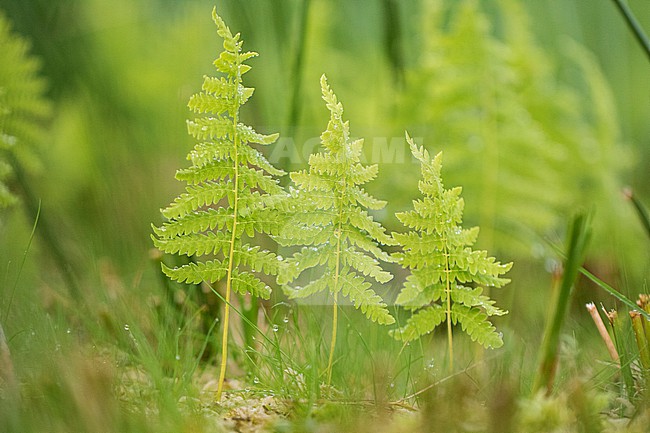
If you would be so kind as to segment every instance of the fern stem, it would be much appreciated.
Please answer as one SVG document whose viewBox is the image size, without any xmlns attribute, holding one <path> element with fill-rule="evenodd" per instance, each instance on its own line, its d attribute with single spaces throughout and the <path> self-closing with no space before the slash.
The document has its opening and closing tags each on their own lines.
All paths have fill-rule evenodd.
<svg viewBox="0 0 650 433">
<path fill-rule="evenodd" d="M 330 386 L 332 373 L 333 362 L 337 336 L 338 316 L 337 293 L 335 293 L 333 299 L 333 312 L 332 331 L 330 349 L 327 371 L 327 386 Z"/>
<path fill-rule="evenodd" d="M 338 283 L 340 271 L 341 238 L 342 236 L 342 207 L 339 207 L 339 218 L 337 232 L 338 233 L 337 240 L 336 254 L 335 275 L 334 287 L 333 306 L 333 310 L 332 331 L 330 349 L 327 371 L 327 386 L 330 386 L 335 348 L 337 336 L 338 316 L 338 306 L 337 302 L 338 288 Z"/>
<path fill-rule="evenodd" d="M 238 119 L 238 109 L 233 114 L 233 121 L 234 165 L 233 184 L 234 188 L 233 201 L 233 222 L 228 259 L 228 265 L 226 279 L 226 290 L 224 310 L 224 316 L 222 340 L 222 353 L 216 400 L 220 401 L 224 385 L 227 361 L 228 349 L 228 341 L 231 291 L 232 285 L 232 276 L 234 253 L 234 248 L 236 237 L 238 218 L 238 193 L 239 187 L 238 152 L 240 139 L 237 131 Z M 241 73 L 237 73 L 236 85 L 239 86 L 241 82 Z"/>
<path fill-rule="evenodd" d="M 449 370 L 453 372 L 453 336 L 452 332 L 451 309 L 451 295 L 450 272 L 451 272 L 449 264 L 449 251 L 446 247 L 444 254 L 445 258 L 446 292 L 446 305 L 447 326 L 448 342 L 449 364 Z"/>
</svg>

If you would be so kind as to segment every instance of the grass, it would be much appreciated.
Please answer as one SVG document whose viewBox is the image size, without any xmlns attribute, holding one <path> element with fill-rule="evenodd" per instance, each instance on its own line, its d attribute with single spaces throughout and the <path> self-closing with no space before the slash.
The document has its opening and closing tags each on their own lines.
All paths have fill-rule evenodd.
<svg viewBox="0 0 650 433">
<path fill-rule="evenodd" d="M 564 402 L 576 393 L 585 394 L 587 399 L 603 400 L 613 382 L 608 364 L 592 365 L 594 352 L 606 358 L 606 351 L 576 341 L 589 342 L 594 336 L 584 324 L 580 335 L 561 337 L 556 392 L 549 400 L 527 397 L 536 369 L 536 351 L 522 342 L 531 337 L 530 330 L 518 331 L 505 324 L 507 349 L 478 355 L 468 339 L 457 338 L 457 370 L 447 374 L 445 334 L 441 332 L 405 346 L 370 326 L 352 307 L 340 306 L 338 341 L 332 372 L 332 387 L 323 387 L 328 356 L 327 331 L 320 324 L 329 322 L 332 313 L 328 306 L 295 306 L 281 302 L 264 306 L 266 317 L 257 327 L 256 348 L 244 348 L 242 327 L 235 327 L 232 336 L 230 369 L 234 375 L 226 384 L 222 404 L 214 404 L 218 371 L 212 362 L 202 361 L 202 352 L 211 339 L 218 339 L 216 329 L 206 335 L 200 330 L 199 305 L 183 304 L 184 314 L 173 320 L 176 307 L 164 302 L 152 309 L 154 300 L 141 294 L 147 285 L 133 286 L 123 285 L 115 296 L 85 301 L 94 308 L 77 310 L 74 304 L 57 304 L 46 313 L 39 305 L 25 329 L 17 335 L 12 325 L 12 351 L 24 396 L 16 408 L 2 404 L 1 427 L 7 431 L 109 431 L 134 432 L 181 431 L 229 431 L 237 425 L 279 431 L 336 431 L 342 428 L 363 431 L 401 432 L 408 427 L 442 431 L 462 427 L 497 432 L 509 425 L 538 425 L 548 413 L 562 412 Z M 237 305 L 233 304 L 234 319 L 243 317 Z M 588 412 L 578 424 L 600 415 Z M 557 414 L 560 420 L 577 416 L 575 410 L 570 415 Z M 254 355 L 256 363 L 252 366 L 244 360 Z M 566 325 L 576 330 L 576 321 Z M 113 277 L 103 274 L 105 283 Z"/>
</svg>

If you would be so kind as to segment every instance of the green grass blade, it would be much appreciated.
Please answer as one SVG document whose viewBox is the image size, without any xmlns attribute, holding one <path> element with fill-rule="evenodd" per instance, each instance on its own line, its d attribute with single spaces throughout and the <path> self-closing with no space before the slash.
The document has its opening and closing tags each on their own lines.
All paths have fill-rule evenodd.
<svg viewBox="0 0 650 433">
<path fill-rule="evenodd" d="M 650 60 L 650 41 L 644 31 L 640 24 L 636 19 L 633 13 L 626 3 L 621 0 L 613 0 L 615 4 L 623 16 L 628 26 L 633 33 L 637 41 L 641 46 L 644 51 Z"/>
<path fill-rule="evenodd" d="M 624 190 L 624 194 L 627 199 L 631 201 L 634 207 L 647 235 L 650 237 L 650 216 L 647 210 L 640 200 L 635 196 L 631 188 L 627 188 Z"/>
<path fill-rule="evenodd" d="M 552 389 L 555 370 L 558 358 L 558 348 L 560 333 L 570 301 L 572 288 L 579 274 L 590 234 L 589 219 L 586 214 L 578 214 L 573 219 L 569 227 L 567 251 L 561 283 L 555 298 L 553 314 L 547 323 L 542 345 L 538 372 L 533 387 L 533 393 L 545 386 L 549 393 Z"/>
<path fill-rule="evenodd" d="M 637 309 L 638 307 L 636 303 L 628 298 L 624 295 L 600 279 L 584 268 L 580 268 L 580 273 L 581 273 L 598 286 L 630 308 L 631 309 Z M 640 314 L 650 320 L 650 314 L 644 310 L 639 310 Z"/>
</svg>

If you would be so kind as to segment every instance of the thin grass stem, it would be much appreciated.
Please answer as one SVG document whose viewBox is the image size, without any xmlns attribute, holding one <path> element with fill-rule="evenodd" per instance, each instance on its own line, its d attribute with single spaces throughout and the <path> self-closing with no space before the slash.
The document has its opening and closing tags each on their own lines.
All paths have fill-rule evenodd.
<svg viewBox="0 0 650 433">
<path fill-rule="evenodd" d="M 642 224 L 647 235 L 650 237 L 650 216 L 646 208 L 641 202 L 634 194 L 632 188 L 625 188 L 623 192 L 625 198 L 629 200 L 633 205 Z"/>
<path fill-rule="evenodd" d="M 615 4 L 623 16 L 628 26 L 633 33 L 637 41 L 647 56 L 650 61 L 650 40 L 646 34 L 638 21 L 635 17 L 632 11 L 623 0 L 613 0 Z"/>
<path fill-rule="evenodd" d="M 650 349 L 647 338 L 645 334 L 643 323 L 642 324 L 643 319 L 641 315 L 637 310 L 634 310 L 629 312 L 632 324 L 633 333 L 634 333 L 640 357 L 641 364 L 645 370 L 650 369 Z"/>
</svg>

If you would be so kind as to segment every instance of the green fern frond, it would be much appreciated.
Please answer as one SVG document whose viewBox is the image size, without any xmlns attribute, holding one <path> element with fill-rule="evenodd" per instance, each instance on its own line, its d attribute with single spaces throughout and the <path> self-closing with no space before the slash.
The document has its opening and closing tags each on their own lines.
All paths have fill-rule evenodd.
<svg viewBox="0 0 650 433">
<path fill-rule="evenodd" d="M 321 135 L 322 151 L 311 155 L 308 169 L 289 174 L 294 184 L 284 207 L 289 216 L 287 223 L 276 240 L 281 244 L 289 247 L 303 245 L 302 249 L 287 260 L 288 264 L 279 274 L 278 282 L 286 286 L 298 278 L 303 272 L 310 270 L 321 276 L 302 287 L 284 287 L 290 298 L 302 298 L 328 290 L 333 300 L 333 325 L 328 374 L 328 383 L 331 377 L 332 359 L 336 338 L 338 294 L 346 298 L 369 319 L 380 324 L 390 324 L 394 321 L 381 297 L 372 288 L 372 284 L 368 280 L 384 283 L 392 279 L 392 275 L 382 269 L 378 260 L 392 261 L 391 257 L 379 248 L 380 244 L 391 244 L 392 240 L 381 224 L 374 220 L 366 209 L 381 209 L 386 203 L 376 199 L 363 190 L 362 185 L 377 177 L 378 169 L 376 165 L 366 166 L 361 163 L 362 140 L 351 140 L 349 130 L 349 123 L 342 119 L 343 107 L 327 83 L 326 77 L 321 76 L 322 96 L 331 115 L 326 129 Z"/>
<path fill-rule="evenodd" d="M 16 198 L 10 191 L 5 182 L 13 176 L 13 163 L 31 170 L 40 167 L 35 150 L 44 139 L 43 121 L 49 116 L 51 109 L 49 102 L 43 97 L 46 83 L 38 76 L 39 62 L 29 55 L 29 45 L 27 41 L 13 33 L 8 19 L 0 12 L 0 208 L 7 207 L 15 202 Z"/>
<path fill-rule="evenodd" d="M 201 116 L 187 121 L 188 132 L 198 142 L 188 156 L 191 166 L 177 171 L 176 178 L 188 185 L 183 193 L 161 212 L 167 220 L 162 226 L 153 228 L 153 241 L 156 247 L 167 253 L 199 257 L 207 256 L 212 260 L 200 261 L 175 268 L 163 267 L 163 272 L 175 281 L 191 283 L 224 281 L 226 292 L 221 367 L 217 399 L 221 395 L 227 358 L 228 323 L 231 292 L 268 299 L 272 290 L 257 274 L 276 275 L 284 263 L 276 254 L 245 242 L 247 238 L 253 238 L 259 233 L 270 235 L 279 234 L 281 216 L 276 208 L 280 196 L 286 195 L 275 177 L 285 173 L 276 168 L 250 144 L 266 145 L 274 142 L 279 135 L 264 135 L 239 122 L 239 110 L 253 94 L 254 90 L 243 85 L 242 75 L 251 68 L 244 63 L 258 54 L 243 51 L 239 33 L 234 36 L 214 9 L 213 16 L 218 35 L 222 37 L 224 50 L 214 63 L 220 77 L 204 77 L 202 91 L 190 97 L 188 106 L 191 111 Z"/>
<path fill-rule="evenodd" d="M 443 321 L 447 320 L 450 352 L 450 359 L 453 355 L 451 325 L 459 323 L 472 340 L 486 347 L 499 347 L 504 343 L 493 325 L 488 321 L 488 317 L 502 315 L 507 313 L 494 306 L 494 301 L 484 295 L 482 286 L 501 287 L 510 281 L 503 276 L 513 264 L 502 264 L 487 255 L 487 251 L 477 251 L 470 249 L 478 236 L 478 228 L 461 229 L 464 202 L 460 196 L 460 188 L 445 189 L 441 178 L 442 154 L 438 153 L 432 160 L 425 149 L 417 147 L 407 133 L 407 139 L 414 157 L 420 161 L 422 177 L 418 187 L 424 198 L 412 201 L 415 209 L 397 214 L 398 219 L 411 231 L 403 234 L 397 233 L 393 234 L 395 241 L 402 246 L 402 251 L 394 254 L 396 261 L 412 271 L 395 302 L 414 312 L 403 327 L 391 332 L 395 338 L 402 341 L 410 341 L 431 332 Z"/>
<path fill-rule="evenodd" d="M 378 170 L 377 165 L 365 166 L 360 163 L 362 140 L 350 140 L 349 123 L 342 120 L 343 108 L 323 76 L 321 80 L 322 93 L 331 117 L 327 129 L 320 135 L 324 151 L 311 155 L 309 159 L 309 169 L 289 174 L 295 186 L 286 204 L 286 210 L 291 215 L 288 222 L 278 238 L 278 242 L 284 246 L 309 245 L 313 248 L 304 248 L 289 259 L 289 265 L 279 279 L 287 284 L 297 278 L 301 272 L 316 266 L 323 266 L 336 273 L 331 285 L 322 285 L 321 290 L 327 289 L 334 295 L 342 290 L 344 295 L 351 293 L 357 295 L 355 306 L 363 311 L 369 319 L 388 325 L 394 321 L 380 297 L 371 290 L 362 275 L 384 284 L 393 276 L 382 269 L 377 259 L 390 260 L 379 248 L 379 244 L 391 244 L 392 240 L 381 224 L 374 220 L 364 208 L 381 208 L 385 203 L 370 196 L 360 186 L 376 177 Z M 313 285 L 307 285 L 302 290 L 313 290 Z M 343 274 L 343 268 L 349 268 L 349 274 Z M 375 309 L 383 310 L 382 314 L 375 313 Z M 367 296 L 366 292 L 372 292 L 375 296 Z M 292 296 L 297 296 L 294 289 Z"/>
</svg>

